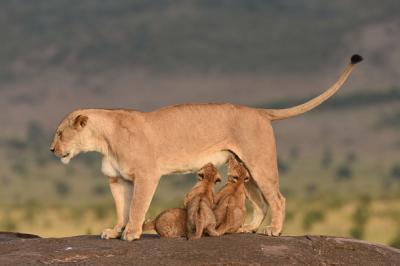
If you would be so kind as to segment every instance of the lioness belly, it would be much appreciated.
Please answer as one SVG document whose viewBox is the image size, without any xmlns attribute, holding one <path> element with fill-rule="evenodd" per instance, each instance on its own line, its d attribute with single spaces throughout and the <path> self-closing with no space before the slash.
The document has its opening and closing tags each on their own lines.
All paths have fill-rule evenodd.
<svg viewBox="0 0 400 266">
<path fill-rule="evenodd" d="M 218 167 L 224 164 L 227 160 L 231 153 L 228 151 L 220 151 L 218 152 L 209 154 L 201 156 L 201 155 L 195 158 L 188 158 L 188 160 L 183 160 L 180 162 L 169 162 L 165 163 L 162 167 L 162 171 L 166 174 L 179 173 L 189 173 L 194 172 L 198 170 L 206 164 L 211 163 Z"/>
</svg>

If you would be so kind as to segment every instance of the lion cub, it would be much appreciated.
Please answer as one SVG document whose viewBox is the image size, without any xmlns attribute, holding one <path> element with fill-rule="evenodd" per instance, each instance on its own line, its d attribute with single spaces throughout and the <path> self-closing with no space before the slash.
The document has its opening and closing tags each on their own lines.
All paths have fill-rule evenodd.
<svg viewBox="0 0 400 266">
<path fill-rule="evenodd" d="M 169 209 L 162 212 L 153 220 L 145 223 L 143 226 L 143 231 L 154 230 L 162 237 L 171 238 L 182 237 L 186 237 L 186 233 L 187 213 L 185 209 L 181 208 L 172 208 L 174 209 Z"/>
<path fill-rule="evenodd" d="M 235 233 L 244 223 L 246 213 L 245 202 L 246 196 L 244 183 L 249 180 L 249 173 L 242 163 L 237 160 L 232 156 L 228 160 L 228 183 L 216 194 L 215 201 L 216 207 L 214 208 L 214 212 L 217 222 L 216 230 L 219 236 L 227 233 Z"/>
<path fill-rule="evenodd" d="M 214 193 L 213 188 L 216 183 L 221 181 L 221 178 L 216 168 L 212 163 L 208 163 L 199 170 L 197 174 L 198 178 L 198 182 L 185 197 L 184 204 L 187 210 L 187 235 L 188 239 L 199 239 L 205 230 L 210 236 L 216 236 L 218 235 L 215 230 L 216 223 L 216 219 L 212 209 L 214 201 Z"/>
</svg>

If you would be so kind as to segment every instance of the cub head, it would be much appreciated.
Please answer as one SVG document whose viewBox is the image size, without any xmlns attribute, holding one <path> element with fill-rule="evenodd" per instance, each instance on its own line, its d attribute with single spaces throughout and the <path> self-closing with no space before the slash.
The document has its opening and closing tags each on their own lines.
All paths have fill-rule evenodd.
<svg viewBox="0 0 400 266">
<path fill-rule="evenodd" d="M 250 178 L 249 172 L 248 171 L 242 162 L 238 161 L 235 157 L 231 156 L 228 160 L 228 182 L 235 183 L 241 182 L 242 183 L 248 182 Z"/>
<path fill-rule="evenodd" d="M 198 181 L 205 181 L 210 182 L 213 184 L 215 184 L 221 181 L 221 177 L 217 169 L 212 163 L 209 163 L 205 165 L 197 172 Z"/>
<path fill-rule="evenodd" d="M 88 128 L 89 119 L 86 115 L 75 112 L 73 112 L 66 117 L 59 125 L 56 131 L 54 136 L 53 141 L 50 147 L 50 151 L 54 153 L 57 157 L 61 158 L 61 161 L 65 164 L 69 163 L 69 162 L 73 157 L 81 152 L 90 151 L 91 146 L 91 132 Z"/>
</svg>

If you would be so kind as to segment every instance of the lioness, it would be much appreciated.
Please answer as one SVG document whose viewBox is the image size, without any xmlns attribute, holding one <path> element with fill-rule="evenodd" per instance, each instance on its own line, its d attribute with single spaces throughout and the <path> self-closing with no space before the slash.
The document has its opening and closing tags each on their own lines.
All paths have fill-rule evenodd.
<svg viewBox="0 0 400 266">
<path fill-rule="evenodd" d="M 214 236 L 218 235 L 215 230 L 216 224 L 216 219 L 212 209 L 214 204 L 214 185 L 222 180 L 221 179 L 217 169 L 212 163 L 208 163 L 199 170 L 198 175 L 198 182 L 185 197 L 184 201 L 184 205 L 187 211 L 187 237 L 191 240 L 200 238 L 203 234 L 205 230 L 209 235 Z"/>
<path fill-rule="evenodd" d="M 272 220 L 266 231 L 267 234 L 277 236 L 281 232 L 284 218 L 285 200 L 279 190 L 279 183 L 275 142 L 271 122 L 296 116 L 311 110 L 332 96 L 346 81 L 356 64 L 362 60 L 361 56 L 353 55 L 349 64 L 336 82 L 326 91 L 320 95 L 301 105 L 285 109 L 262 109 L 230 104 L 187 104 L 168 107 L 150 112 L 143 112 L 131 110 L 81 109 L 69 113 L 59 125 L 50 148 L 64 163 L 68 163 L 72 158 L 81 152 L 96 151 L 103 154 L 102 172 L 109 177 L 110 188 L 115 201 L 118 222 L 114 228 L 103 230 L 104 238 L 114 238 L 119 236 L 124 228 L 122 238 L 129 241 L 140 238 L 143 222 L 153 196 L 162 175 L 173 173 L 184 173 L 196 171 L 209 161 L 218 166 L 224 163 L 232 152 L 240 158 L 250 172 L 251 178 L 246 184 L 247 194 L 254 207 L 252 222 L 243 228 L 247 231 L 256 230 L 264 218 L 269 205 L 272 211 Z"/>
</svg>

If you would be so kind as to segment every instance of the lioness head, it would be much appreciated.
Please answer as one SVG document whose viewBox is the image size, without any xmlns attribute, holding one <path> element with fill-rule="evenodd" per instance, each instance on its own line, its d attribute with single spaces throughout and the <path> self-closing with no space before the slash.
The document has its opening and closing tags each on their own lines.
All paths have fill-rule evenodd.
<svg viewBox="0 0 400 266">
<path fill-rule="evenodd" d="M 248 171 L 242 162 L 238 161 L 237 159 L 232 156 L 228 159 L 228 182 L 230 182 L 235 183 L 240 182 L 244 183 L 249 181 L 250 176 Z"/>
<path fill-rule="evenodd" d="M 92 133 L 88 128 L 89 119 L 86 115 L 73 112 L 66 117 L 60 124 L 57 129 L 52 143 L 50 147 L 50 151 L 60 158 L 63 163 L 67 164 L 73 157 L 81 152 L 90 151 Z"/>
</svg>

